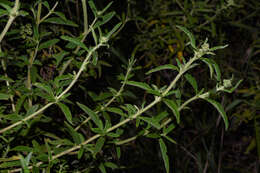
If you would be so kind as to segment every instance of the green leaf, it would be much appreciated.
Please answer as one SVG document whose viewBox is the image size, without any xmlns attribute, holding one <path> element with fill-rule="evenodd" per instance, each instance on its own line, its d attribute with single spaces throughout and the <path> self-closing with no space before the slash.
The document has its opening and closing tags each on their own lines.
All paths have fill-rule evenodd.
<svg viewBox="0 0 260 173">
<path fill-rule="evenodd" d="M 140 119 L 146 122 L 154 127 L 159 130 L 160 128 L 160 124 L 158 123 L 159 122 L 151 118 L 145 117 L 139 117 Z"/>
<path fill-rule="evenodd" d="M 115 169 L 119 167 L 114 163 L 110 162 L 106 162 L 104 163 L 105 167 L 110 167 L 108 168 Z"/>
<path fill-rule="evenodd" d="M 97 17 L 97 12 L 98 12 L 96 7 L 93 1 L 94 0 L 89 0 L 88 3 L 95 17 Z"/>
<path fill-rule="evenodd" d="M 50 9 L 50 7 L 48 1 L 45 1 L 41 3 L 48 9 L 49 11 Z"/>
<path fill-rule="evenodd" d="M 168 69 L 173 70 L 179 71 L 178 67 L 175 66 L 171 64 L 165 64 L 167 65 L 162 65 L 150 70 L 146 73 L 146 75 L 159 71 Z"/>
<path fill-rule="evenodd" d="M 200 58 L 202 61 L 208 65 L 210 72 L 210 78 L 214 77 L 213 76 L 213 71 L 214 73 L 213 68 L 211 61 L 207 58 Z"/>
<path fill-rule="evenodd" d="M 37 103 L 36 105 L 34 105 L 31 107 L 30 107 L 25 116 L 26 117 L 32 114 L 37 111 L 37 110 L 39 106 Z"/>
<path fill-rule="evenodd" d="M 192 33 L 184 27 L 180 26 L 177 25 L 176 27 L 183 31 L 189 38 L 191 45 L 194 49 L 198 49 L 196 47 L 195 39 Z"/>
<path fill-rule="evenodd" d="M 41 89 L 47 92 L 49 95 L 54 96 L 53 93 L 52 88 L 48 85 L 41 83 L 35 83 L 32 85 L 36 86 L 36 87 Z"/>
<path fill-rule="evenodd" d="M 72 116 L 70 110 L 65 104 L 59 102 L 57 103 L 60 108 L 64 114 L 67 120 L 70 124 L 73 124 L 72 120 Z"/>
<path fill-rule="evenodd" d="M 81 159 L 82 155 L 83 157 L 84 152 L 84 148 L 85 147 L 81 146 L 79 151 L 78 152 L 78 156 L 77 154 L 78 159 Z"/>
<path fill-rule="evenodd" d="M 39 50 L 44 49 L 44 48 L 48 48 L 54 45 L 59 42 L 59 39 L 51 39 L 53 40 L 49 40 L 45 42 L 40 44 L 39 47 L 38 51 Z"/>
<path fill-rule="evenodd" d="M 54 54 L 53 57 L 55 58 L 56 62 L 56 63 L 57 68 L 64 57 L 65 56 L 69 54 L 68 52 L 64 51 L 61 52 L 57 54 Z"/>
<path fill-rule="evenodd" d="M 101 151 L 102 148 L 105 142 L 105 138 L 104 137 L 100 137 L 97 141 L 95 146 L 94 153 L 94 158 L 96 154 Z"/>
<path fill-rule="evenodd" d="M 164 127 L 163 130 L 163 134 L 166 135 L 173 130 L 176 126 L 174 124 L 170 124 L 168 127 Z"/>
<path fill-rule="evenodd" d="M 206 98 L 202 98 L 212 104 L 218 111 L 222 117 L 224 121 L 225 125 L 225 129 L 227 130 L 229 125 L 228 119 L 225 111 L 224 110 L 224 109 L 221 104 L 217 102 L 214 100 Z"/>
<path fill-rule="evenodd" d="M 127 115 L 120 109 L 116 107 L 108 107 L 107 106 L 106 111 L 114 113 L 120 115 L 124 117 L 127 117 Z"/>
<path fill-rule="evenodd" d="M 61 25 L 65 25 L 74 27 L 78 27 L 78 25 L 73 22 L 69 20 L 64 20 L 58 17 L 51 17 L 46 19 L 42 22 L 56 24 Z"/>
<path fill-rule="evenodd" d="M 219 49 L 223 49 L 229 46 L 227 45 L 223 45 L 225 46 L 218 46 L 210 48 L 209 51 L 214 51 Z"/>
<path fill-rule="evenodd" d="M 175 116 L 178 124 L 180 123 L 180 115 L 177 104 L 176 105 L 175 101 L 167 99 L 163 99 L 163 102 L 171 109 Z"/>
<path fill-rule="evenodd" d="M 2 75 L 0 75 L 0 76 L 0 81 L 4 81 L 13 82 L 15 81 L 10 78 Z"/>
<path fill-rule="evenodd" d="M 26 146 L 17 146 L 9 150 L 13 151 L 26 152 L 32 152 L 33 150 L 33 148 Z"/>
<path fill-rule="evenodd" d="M 87 47 L 86 48 L 85 44 L 82 43 L 78 38 L 74 38 L 67 36 L 61 36 L 62 39 L 70 42 L 71 43 L 72 43 L 82 48 L 87 51 L 89 51 Z"/>
<path fill-rule="evenodd" d="M 10 96 L 9 94 L 0 93 L 0 100 L 7 100 L 11 97 Z"/>
<path fill-rule="evenodd" d="M 152 90 L 152 89 L 148 84 L 140 82 L 132 81 L 127 81 L 126 83 L 127 85 L 131 85 L 137 87 L 138 87 L 145 90 Z"/>
<path fill-rule="evenodd" d="M 113 1 L 109 3 L 103 10 L 99 12 L 99 15 L 101 15 L 112 5 Z"/>
<path fill-rule="evenodd" d="M 102 162 L 99 166 L 99 168 L 101 172 L 102 173 L 106 173 L 106 170 L 103 163 Z"/>
<path fill-rule="evenodd" d="M 207 64 L 210 70 L 210 78 L 214 77 L 213 76 L 214 71 L 215 71 L 217 80 L 220 81 L 221 79 L 221 73 L 218 65 L 214 60 L 206 58 L 201 58 L 202 61 Z"/>
<path fill-rule="evenodd" d="M 165 168 L 167 173 L 169 173 L 169 159 L 167 153 L 167 148 L 162 138 L 159 139 L 159 143 L 161 151 L 161 152 L 164 162 Z"/>
<path fill-rule="evenodd" d="M 101 120 L 99 118 L 97 114 L 86 106 L 77 102 L 77 105 L 87 114 L 88 114 L 93 121 L 99 128 L 101 131 L 103 128 L 103 124 Z"/>
<path fill-rule="evenodd" d="M 105 24 L 113 18 L 113 16 L 117 13 L 113 12 L 111 12 L 103 16 L 102 17 L 102 21 L 98 21 L 93 27 L 93 29 L 97 29 L 96 28 L 101 26 Z"/>
<path fill-rule="evenodd" d="M 198 91 L 198 86 L 195 78 L 189 74 L 185 74 L 185 77 L 187 80 L 192 86 L 195 91 L 196 94 Z"/>
<path fill-rule="evenodd" d="M 121 22 L 116 25 L 114 27 L 106 36 L 107 40 L 108 39 L 112 36 L 113 33 L 117 31 L 122 24 L 122 22 Z"/>
</svg>

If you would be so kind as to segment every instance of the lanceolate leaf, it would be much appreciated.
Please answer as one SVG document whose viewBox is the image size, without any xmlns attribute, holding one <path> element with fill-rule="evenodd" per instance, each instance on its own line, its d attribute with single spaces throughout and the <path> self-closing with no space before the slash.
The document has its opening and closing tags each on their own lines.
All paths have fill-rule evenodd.
<svg viewBox="0 0 260 173">
<path fill-rule="evenodd" d="M 53 40 L 49 40 L 45 42 L 40 44 L 39 49 L 40 50 L 46 48 L 48 48 L 54 45 L 59 42 L 59 39 L 51 39 Z"/>
<path fill-rule="evenodd" d="M 152 89 L 148 84 L 140 82 L 132 81 L 127 81 L 126 84 L 138 87 L 145 90 L 152 90 Z"/>
<path fill-rule="evenodd" d="M 79 39 L 67 36 L 61 36 L 62 39 L 70 42 L 71 43 L 75 44 L 75 45 L 79 46 L 85 50 L 88 51 L 88 49 L 85 45 L 85 44 L 82 43 Z"/>
<path fill-rule="evenodd" d="M 225 129 L 227 130 L 229 125 L 228 119 L 225 111 L 224 110 L 224 109 L 221 104 L 217 102 L 214 100 L 206 98 L 202 98 L 212 104 L 218 111 L 222 117 L 224 121 L 225 125 Z"/>
<path fill-rule="evenodd" d="M 71 113 L 69 109 L 65 104 L 59 102 L 57 103 L 60 108 L 64 114 L 67 120 L 71 125 L 72 123 L 72 117 Z"/>
<path fill-rule="evenodd" d="M 195 39 L 192 33 L 184 27 L 180 26 L 175 26 L 184 32 L 186 33 L 190 40 L 191 45 L 194 49 L 198 49 L 196 47 Z"/>
<path fill-rule="evenodd" d="M 159 122 L 158 122 L 155 120 L 151 118 L 145 117 L 140 117 L 140 119 L 141 119 L 154 127 L 159 130 L 160 129 L 160 125 Z"/>
<path fill-rule="evenodd" d="M 9 94 L 0 93 L 0 100 L 7 100 L 11 97 L 10 96 Z"/>
<path fill-rule="evenodd" d="M 178 67 L 175 66 L 171 64 L 165 64 L 167 65 L 162 65 L 153 69 L 149 70 L 146 74 L 147 75 L 158 71 L 170 69 L 168 70 L 177 70 L 178 71 L 179 70 Z"/>
<path fill-rule="evenodd" d="M 169 159 L 167 153 L 167 148 L 162 138 L 159 139 L 159 143 L 161 151 L 161 152 L 163 159 L 165 167 L 167 173 L 169 173 Z"/>
<path fill-rule="evenodd" d="M 93 121 L 99 128 L 99 129 L 103 129 L 103 124 L 101 120 L 99 118 L 97 114 L 86 106 L 77 102 L 78 106 L 87 114 L 88 114 Z"/>
<path fill-rule="evenodd" d="M 195 78 L 189 74 L 185 74 L 185 77 L 187 80 L 192 86 L 195 91 L 196 94 L 198 90 L 198 86 Z"/>
<path fill-rule="evenodd" d="M 97 140 L 96 145 L 94 151 L 94 156 L 99 152 L 100 152 L 105 142 L 105 138 L 103 137 L 101 137 Z"/>
<path fill-rule="evenodd" d="M 177 104 L 172 100 L 167 99 L 163 99 L 163 102 L 171 109 L 175 116 L 178 124 L 180 123 L 180 113 L 179 113 Z"/>
</svg>

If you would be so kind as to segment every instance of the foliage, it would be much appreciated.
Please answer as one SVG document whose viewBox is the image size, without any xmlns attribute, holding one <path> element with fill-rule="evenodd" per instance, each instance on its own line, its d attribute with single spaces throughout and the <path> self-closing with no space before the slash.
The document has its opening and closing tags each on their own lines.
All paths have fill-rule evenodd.
<svg viewBox="0 0 260 173">
<path fill-rule="evenodd" d="M 135 81 L 138 68 L 134 67 L 136 61 L 134 57 L 136 49 L 130 57 L 127 66 L 123 66 L 124 73 L 120 73 L 117 77 L 101 71 L 104 66 L 111 67 L 109 60 L 99 60 L 106 55 L 110 42 L 124 26 L 125 21 L 121 22 L 114 19 L 115 12 L 108 12 L 113 3 L 108 3 L 102 10 L 96 6 L 93 0 L 86 1 L 82 0 L 80 5 L 74 2 L 57 3 L 59 2 L 38 1 L 31 3 L 17 1 L 1 1 L 1 31 L 0 39 L 1 47 L 0 52 L 2 69 L 1 74 L 0 98 L 1 102 L 0 116 L 1 126 L 0 132 L 1 136 L 1 153 L 0 168 L 5 171 L 21 172 L 39 172 L 43 170 L 47 172 L 81 172 L 118 170 L 127 168 L 129 165 L 120 164 L 122 146 L 130 143 L 138 138 L 146 138 L 157 141 L 164 168 L 168 173 L 172 168 L 169 161 L 170 150 L 167 143 L 178 143 L 170 134 L 176 127 L 182 123 L 181 111 L 189 109 L 188 105 L 201 99 L 213 105 L 222 117 L 226 130 L 229 125 L 227 116 L 221 104 L 215 100 L 215 95 L 222 92 L 233 92 L 241 81 L 236 81 L 229 79 L 222 80 L 219 66 L 211 57 L 216 50 L 225 48 L 226 46 L 211 47 L 206 38 L 201 44 L 187 28 L 180 26 L 174 27 L 175 33 L 182 40 L 183 52 L 185 45 L 190 45 L 189 49 L 190 55 L 176 59 L 176 64 L 170 63 L 149 69 L 147 75 L 164 70 L 172 71 L 174 75 L 169 78 L 169 82 L 164 85 Z M 197 69 L 201 62 L 206 64 L 209 68 L 209 78 L 214 82 L 211 89 L 202 88 L 192 74 L 192 70 Z M 99 80 L 106 79 L 117 81 L 115 84 L 104 81 L 105 86 L 99 87 L 90 80 L 97 77 L 99 73 Z M 186 81 L 193 89 L 192 95 L 184 95 L 182 88 L 181 81 Z M 144 91 L 148 98 L 132 104 L 131 98 L 140 98 L 138 91 Z M 82 13 L 77 9 L 71 12 L 70 4 L 81 8 Z M 160 104 L 164 106 L 164 110 L 156 109 L 155 106 Z M 188 38 L 189 42 L 185 44 L 184 38 Z M 73 15 L 73 13 L 82 14 L 82 16 Z M 185 32 L 186 36 L 180 35 Z"/>
</svg>

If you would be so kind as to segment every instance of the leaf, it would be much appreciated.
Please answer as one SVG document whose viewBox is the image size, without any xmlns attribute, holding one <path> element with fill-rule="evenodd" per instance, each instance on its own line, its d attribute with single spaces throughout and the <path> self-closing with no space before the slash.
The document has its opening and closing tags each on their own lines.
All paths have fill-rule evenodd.
<svg viewBox="0 0 260 173">
<path fill-rule="evenodd" d="M 39 47 L 38 51 L 39 50 L 44 49 L 44 48 L 48 48 L 54 45 L 59 42 L 59 39 L 51 39 L 53 40 L 49 40 L 45 42 L 40 44 Z"/>
<path fill-rule="evenodd" d="M 39 106 L 37 103 L 36 105 L 34 105 L 31 107 L 30 107 L 25 116 L 26 117 L 32 114 L 37 111 L 37 110 Z"/>
<path fill-rule="evenodd" d="M 180 123 L 180 115 L 177 104 L 172 100 L 167 99 L 163 99 L 163 102 L 171 109 L 175 116 L 178 124 Z"/>
<path fill-rule="evenodd" d="M 78 159 L 81 159 L 82 155 L 83 157 L 84 152 L 84 148 L 85 147 L 81 146 L 79 151 L 78 152 L 78 156 L 77 154 Z"/>
<path fill-rule="evenodd" d="M 139 117 L 140 119 L 146 122 L 154 127 L 159 130 L 160 128 L 160 124 L 155 120 L 151 118 L 145 117 Z"/>
<path fill-rule="evenodd" d="M 229 46 L 227 45 L 223 45 L 225 46 L 218 46 L 210 48 L 209 51 L 214 51 L 219 49 L 223 49 Z"/>
<path fill-rule="evenodd" d="M 77 105 L 87 114 L 88 114 L 93 121 L 99 128 L 101 131 L 103 128 L 103 124 L 101 120 L 99 119 L 98 115 L 86 106 L 77 102 Z"/>
<path fill-rule="evenodd" d="M 202 61 L 207 64 L 210 70 L 210 78 L 214 77 L 213 76 L 214 71 L 215 71 L 217 80 L 220 81 L 221 79 L 221 73 L 218 65 L 214 60 L 206 58 L 201 58 Z"/>
<path fill-rule="evenodd" d="M 2 75 L 0 77 L 0 81 L 4 81 L 13 82 L 15 81 L 10 78 Z"/>
<path fill-rule="evenodd" d="M 100 137 L 97 141 L 95 146 L 94 153 L 94 158 L 98 152 L 100 152 L 105 142 L 105 138 L 104 137 Z"/>
<path fill-rule="evenodd" d="M 42 22 L 56 24 L 61 25 L 65 25 L 74 27 L 78 27 L 78 25 L 73 22 L 69 20 L 64 20 L 59 17 L 50 17 L 46 19 Z"/>
<path fill-rule="evenodd" d="M 108 39 L 112 36 L 113 33 L 117 31 L 122 24 L 122 22 L 121 22 L 116 25 L 114 27 L 106 36 L 107 40 Z"/>
<path fill-rule="evenodd" d="M 178 67 L 175 66 L 171 64 L 165 64 L 167 65 L 162 65 L 150 70 L 146 73 L 146 75 L 159 71 L 168 69 L 173 70 L 179 71 Z"/>
<path fill-rule="evenodd" d="M 96 7 L 93 1 L 94 0 L 89 0 L 88 3 L 95 17 L 97 17 L 97 12 L 98 12 Z"/>
<path fill-rule="evenodd" d="M 64 51 L 61 52 L 57 54 L 54 54 L 53 57 L 54 57 L 56 61 L 56 65 L 58 68 L 58 66 L 64 57 L 65 56 L 69 54 L 68 52 Z"/>
<path fill-rule="evenodd" d="M 127 81 L 126 84 L 138 87 L 145 90 L 152 90 L 152 89 L 148 84 L 140 82 L 132 81 Z"/>
<path fill-rule="evenodd" d="M 115 113 L 124 117 L 127 117 L 127 115 L 120 109 L 116 107 L 108 107 L 107 106 L 106 111 L 110 112 Z"/>
<path fill-rule="evenodd" d="M 196 94 L 198 91 L 198 86 L 195 78 L 189 74 L 185 74 L 185 77 L 187 80 L 192 86 L 195 91 Z"/>
<path fill-rule="evenodd" d="M 9 94 L 0 93 L 0 100 L 7 100 L 11 97 L 10 96 Z"/>
<path fill-rule="evenodd" d="M 70 124 L 73 124 L 72 120 L 72 116 L 70 111 L 69 108 L 64 104 L 59 102 L 57 103 L 60 108 L 64 114 L 67 120 Z"/>
<path fill-rule="evenodd" d="M 105 167 L 110 167 L 108 168 L 115 169 L 119 167 L 114 163 L 110 162 L 106 162 L 104 163 Z"/>
<path fill-rule="evenodd" d="M 102 162 L 99 166 L 99 168 L 101 172 L 102 173 L 106 173 L 106 170 L 103 163 Z"/>
<path fill-rule="evenodd" d="M 227 130 L 229 125 L 228 119 L 223 107 L 222 106 L 222 105 L 214 100 L 206 98 L 202 98 L 212 104 L 218 111 L 222 117 L 224 121 L 225 125 L 225 129 Z"/>
<path fill-rule="evenodd" d="M 78 38 L 74 38 L 67 36 L 61 36 L 62 39 L 70 42 L 71 43 L 72 43 L 82 48 L 87 51 L 89 51 L 87 47 L 86 48 L 85 44 L 82 43 Z"/>
<path fill-rule="evenodd" d="M 113 16 L 117 13 L 113 12 L 111 12 L 103 16 L 102 17 L 102 21 L 98 21 L 93 27 L 93 29 L 97 29 L 96 28 L 101 26 L 105 24 L 113 18 Z"/>
<path fill-rule="evenodd" d="M 9 150 L 13 151 L 26 152 L 32 152 L 33 150 L 33 148 L 26 146 L 17 146 Z"/>
<path fill-rule="evenodd" d="M 167 128 L 165 126 L 163 129 L 163 134 L 166 135 L 173 130 L 176 126 L 174 124 L 170 124 Z"/>
<path fill-rule="evenodd" d="M 162 138 L 159 139 L 159 143 L 161 151 L 161 152 L 164 162 L 165 168 L 167 173 L 169 173 L 169 159 L 167 153 L 167 148 Z"/>
<path fill-rule="evenodd" d="M 98 13 L 101 15 L 112 5 L 113 1 L 111 2 L 101 11 Z"/>
<path fill-rule="evenodd" d="M 185 33 L 189 38 L 191 45 L 194 49 L 198 49 L 196 47 L 195 39 L 192 33 L 184 27 L 177 25 L 176 27 L 183 31 L 184 33 L 185 31 Z"/>
<path fill-rule="evenodd" d="M 52 88 L 48 85 L 41 83 L 35 83 L 32 85 L 36 86 L 36 87 L 41 89 L 47 92 L 49 95 L 54 96 L 53 93 Z"/>
</svg>

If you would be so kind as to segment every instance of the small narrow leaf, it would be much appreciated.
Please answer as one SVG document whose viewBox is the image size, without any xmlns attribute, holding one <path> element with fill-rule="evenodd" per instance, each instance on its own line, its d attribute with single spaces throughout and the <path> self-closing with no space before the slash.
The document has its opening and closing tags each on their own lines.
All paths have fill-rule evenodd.
<svg viewBox="0 0 260 173">
<path fill-rule="evenodd" d="M 39 47 L 39 49 L 37 50 L 39 50 L 51 47 L 52 46 L 59 42 L 59 39 L 51 39 L 53 40 L 49 40 L 45 42 L 40 44 Z"/>
<path fill-rule="evenodd" d="M 59 102 L 57 103 L 60 108 L 64 114 L 67 120 L 70 124 L 74 124 L 72 122 L 72 117 L 71 113 L 69 109 L 65 104 Z"/>
<path fill-rule="evenodd" d="M 146 122 L 154 127 L 159 130 L 160 128 L 160 124 L 155 120 L 151 118 L 145 117 L 139 117 L 140 119 Z"/>
<path fill-rule="evenodd" d="M 145 90 L 152 90 L 152 89 L 148 84 L 140 82 L 132 81 L 127 81 L 126 84 L 138 87 Z"/>
<path fill-rule="evenodd" d="M 89 0 L 88 3 L 95 17 L 97 17 L 97 12 L 98 12 L 96 7 L 93 1 L 94 0 Z"/>
<path fill-rule="evenodd" d="M 202 61 L 208 65 L 210 72 L 210 78 L 214 77 L 213 76 L 214 70 L 212 64 L 212 62 L 207 58 L 200 58 Z"/>
<path fill-rule="evenodd" d="M 10 96 L 9 94 L 0 93 L 0 100 L 7 100 L 11 97 Z"/>
<path fill-rule="evenodd" d="M 225 46 L 218 46 L 210 48 L 209 51 L 214 51 L 219 49 L 223 49 L 229 46 L 227 45 L 223 45 Z"/>
<path fill-rule="evenodd" d="M 100 152 L 105 142 L 105 138 L 103 137 L 101 137 L 97 140 L 94 151 L 94 156 L 99 152 Z"/>
<path fill-rule="evenodd" d="M 33 85 L 37 87 L 38 88 L 39 88 L 45 91 L 50 95 L 53 96 L 53 92 L 51 87 L 48 85 L 41 83 L 34 83 Z"/>
<path fill-rule="evenodd" d="M 88 114 L 93 121 L 99 128 L 99 129 L 103 129 L 103 124 L 101 120 L 99 118 L 97 114 L 86 106 L 77 102 L 77 105 L 87 114 Z"/>
<path fill-rule="evenodd" d="M 224 121 L 225 125 L 225 129 L 227 130 L 229 125 L 228 119 L 223 107 L 222 106 L 222 105 L 214 100 L 206 98 L 202 98 L 212 104 L 218 111 L 222 117 Z"/>
<path fill-rule="evenodd" d="M 159 71 L 163 70 L 167 70 L 167 69 L 179 71 L 178 67 L 175 66 L 171 64 L 165 64 L 167 65 L 162 65 L 153 69 L 149 70 L 146 74 L 146 75 Z"/>
<path fill-rule="evenodd" d="M 61 36 L 62 39 L 70 42 L 71 43 L 75 44 L 75 45 L 79 46 L 85 50 L 88 51 L 88 49 L 85 45 L 85 44 L 82 43 L 78 38 L 74 38 L 67 36 Z"/>
<path fill-rule="evenodd" d="M 167 173 L 169 173 L 169 159 L 167 153 L 167 148 L 162 138 L 159 139 L 159 143 L 161 151 L 161 152 L 163 159 L 165 167 Z"/>
<path fill-rule="evenodd" d="M 79 151 L 78 150 L 78 155 L 77 156 L 79 160 L 83 155 L 84 153 L 84 149 L 82 145 Z"/>
<path fill-rule="evenodd" d="M 172 100 L 167 99 L 163 99 L 163 102 L 171 109 L 175 116 L 178 124 L 180 123 L 180 115 L 177 104 Z"/>
<path fill-rule="evenodd" d="M 192 86 L 195 91 L 196 94 L 198 91 L 198 86 L 195 78 L 189 74 L 185 74 L 185 77 L 187 80 Z"/>
<path fill-rule="evenodd" d="M 98 13 L 101 15 L 112 5 L 113 1 L 111 2 L 100 12 Z"/>
<path fill-rule="evenodd" d="M 116 25 L 114 27 L 106 36 L 107 40 L 108 39 L 112 36 L 112 34 L 116 32 L 122 24 L 122 22 L 121 22 Z"/>
<path fill-rule="evenodd" d="M 196 47 L 195 39 L 192 33 L 184 27 L 180 26 L 175 26 L 184 32 L 186 35 L 187 33 L 187 35 L 189 38 L 191 45 L 194 49 L 198 49 Z"/>
<path fill-rule="evenodd" d="M 46 19 L 42 22 L 56 24 L 61 25 L 65 25 L 74 27 L 78 27 L 78 25 L 73 22 L 69 20 L 64 20 L 59 17 L 50 17 Z"/>
</svg>

